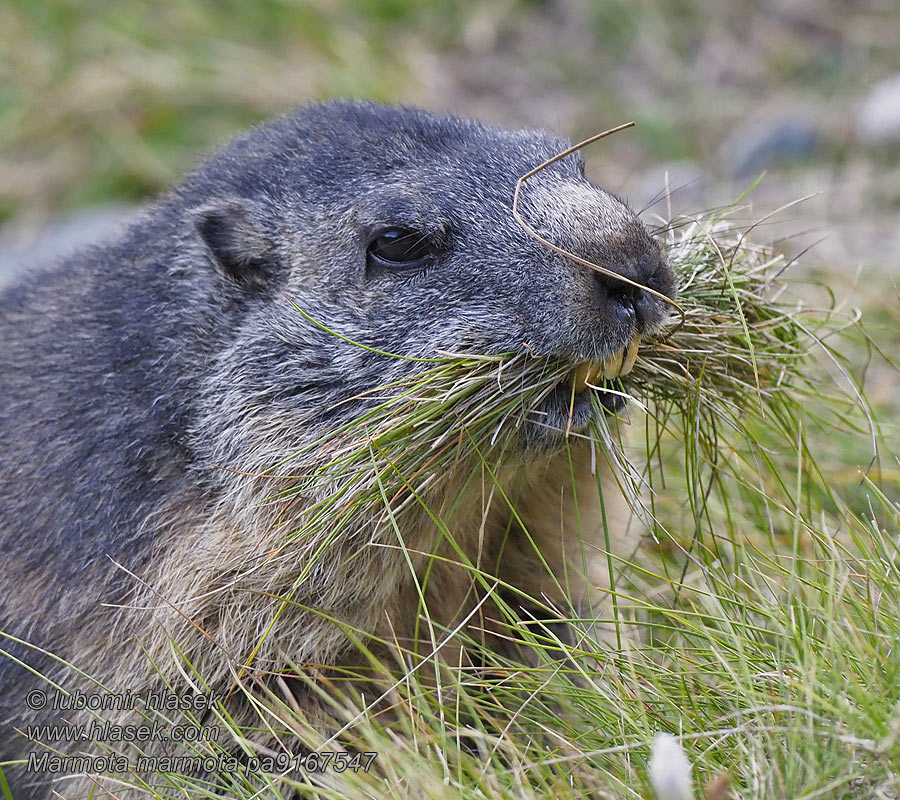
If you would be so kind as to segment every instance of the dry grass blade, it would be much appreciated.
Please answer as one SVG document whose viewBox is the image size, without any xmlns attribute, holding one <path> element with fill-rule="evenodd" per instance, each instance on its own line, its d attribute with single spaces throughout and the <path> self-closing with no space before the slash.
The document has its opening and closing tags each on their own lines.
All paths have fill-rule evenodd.
<svg viewBox="0 0 900 800">
<path fill-rule="evenodd" d="M 628 122 L 596 134 L 558 153 L 522 175 L 516 182 L 512 205 L 512 215 L 521 227 L 531 236 L 548 248 L 579 264 L 614 280 L 642 290 L 660 299 L 683 315 L 680 305 L 669 297 L 651 288 L 638 283 L 606 267 L 590 261 L 546 239 L 526 221 L 519 210 L 519 201 L 522 189 L 528 180 L 561 159 L 601 139 L 634 126 L 634 122 Z"/>
</svg>

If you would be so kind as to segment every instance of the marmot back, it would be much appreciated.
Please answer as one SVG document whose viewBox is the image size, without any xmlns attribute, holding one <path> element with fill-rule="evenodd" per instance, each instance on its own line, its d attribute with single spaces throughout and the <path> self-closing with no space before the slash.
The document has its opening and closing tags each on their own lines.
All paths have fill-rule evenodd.
<svg viewBox="0 0 900 800">
<path fill-rule="evenodd" d="M 369 409 L 375 390 L 412 376 L 439 353 L 519 353 L 569 364 L 574 374 L 618 373 L 629 345 L 661 328 L 667 310 L 659 298 L 593 272 L 551 251 L 526 233 L 510 214 L 516 180 L 570 143 L 541 131 L 508 131 L 412 109 L 342 102 L 304 107 L 234 140 L 158 201 L 117 240 L 23 275 L 0 295 L 0 533 L 7 590 L 0 599 L 0 629 L 9 658 L 0 657 L 0 759 L 24 757 L 36 747 L 11 730 L 51 716 L 25 708 L 25 692 L 45 685 L 23 663 L 71 688 L 75 679 L 47 651 L 114 685 L 147 692 L 178 676 L 170 641 L 224 694 L 241 664 L 274 671 L 289 664 L 340 664 L 354 657 L 351 642 L 336 621 L 371 635 L 413 636 L 417 604 L 415 584 L 430 564 L 425 556 L 411 566 L 396 545 L 399 529 L 411 553 L 441 553 L 441 532 L 414 503 L 389 520 L 371 510 L 357 510 L 328 544 L 285 539 L 336 484 L 320 488 L 320 497 L 285 493 L 297 475 L 314 472 L 324 455 L 311 446 Z M 571 378 L 524 413 L 519 438 L 498 457 L 496 474 L 551 569 L 536 571 L 529 537 L 510 532 L 510 508 L 498 498 L 491 504 L 450 472 L 429 482 L 430 499 L 439 506 L 452 493 L 454 529 L 473 564 L 487 552 L 497 573 L 534 596 L 555 597 L 563 575 L 576 604 L 607 582 L 605 559 L 585 564 L 585 545 L 602 541 L 599 513 L 581 506 L 582 525 L 574 524 L 566 434 L 585 431 L 598 407 L 582 379 L 572 402 Z M 582 161 L 573 154 L 533 177 L 522 192 L 521 211 L 545 238 L 661 294 L 674 295 L 674 275 L 656 243 L 624 203 L 585 180 Z M 482 598 L 468 573 L 442 560 L 430 570 L 431 613 L 452 628 Z M 17 775 L 25 796 L 46 796 L 47 775 Z M 593 483 L 586 446 L 572 448 L 585 481 Z"/>
</svg>

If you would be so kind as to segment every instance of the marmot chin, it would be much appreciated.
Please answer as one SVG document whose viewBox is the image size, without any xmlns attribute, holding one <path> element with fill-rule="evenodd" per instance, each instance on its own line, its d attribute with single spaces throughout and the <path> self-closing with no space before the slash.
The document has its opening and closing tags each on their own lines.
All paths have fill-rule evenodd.
<svg viewBox="0 0 900 800">
<path fill-rule="evenodd" d="M 36 673 L 89 692 L 51 653 L 109 685 L 138 693 L 156 690 L 178 675 L 172 643 L 221 696 L 246 663 L 258 674 L 303 664 L 338 665 L 355 657 L 348 632 L 408 642 L 414 637 L 421 585 L 434 623 L 452 630 L 484 597 L 421 505 L 408 503 L 394 515 L 359 508 L 317 554 L 302 538 L 286 539 L 324 499 L 289 492 L 293 476 L 310 473 L 325 454 L 307 446 L 362 414 L 376 389 L 408 378 L 438 353 L 526 353 L 571 365 L 571 381 L 544 398 L 539 424 L 529 419 L 491 476 L 466 483 L 451 469 L 430 481 L 429 503 L 446 511 L 458 546 L 473 564 L 550 605 L 591 604 L 594 588 L 607 586 L 605 543 L 595 487 L 579 498 L 576 522 L 570 463 L 586 486 L 595 485 L 589 448 L 565 433 L 584 431 L 599 406 L 616 407 L 614 394 L 590 403 L 592 379 L 628 371 L 636 339 L 659 331 L 668 313 L 660 297 L 586 268 L 544 247 L 515 222 L 510 208 L 517 179 L 570 144 L 546 131 L 505 130 L 423 111 L 364 103 L 308 105 L 233 140 L 153 205 L 116 240 L 24 274 L 0 295 L 0 536 L 5 589 L 0 600 L 0 690 L 0 760 L 24 757 L 36 747 L 12 730 L 52 717 L 24 706 L 28 690 L 49 687 Z M 582 159 L 574 153 L 535 175 L 522 190 L 521 211 L 546 239 L 662 295 L 675 296 L 675 275 L 657 244 L 625 203 L 586 180 Z M 21 773 L 21 796 L 46 796 L 50 776 Z M 622 530 L 613 542 L 625 556 L 630 550 Z"/>
</svg>

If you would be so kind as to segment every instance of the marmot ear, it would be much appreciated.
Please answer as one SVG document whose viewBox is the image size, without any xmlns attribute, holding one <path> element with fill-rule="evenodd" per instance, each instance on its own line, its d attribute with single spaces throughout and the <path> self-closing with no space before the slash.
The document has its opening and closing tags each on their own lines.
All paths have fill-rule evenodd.
<svg viewBox="0 0 900 800">
<path fill-rule="evenodd" d="M 256 202 L 243 198 L 230 198 L 192 211 L 196 230 L 208 249 L 217 267 L 226 278 L 247 289 L 264 289 L 271 285 L 276 272 L 275 256 L 267 231 L 265 212 Z"/>
</svg>

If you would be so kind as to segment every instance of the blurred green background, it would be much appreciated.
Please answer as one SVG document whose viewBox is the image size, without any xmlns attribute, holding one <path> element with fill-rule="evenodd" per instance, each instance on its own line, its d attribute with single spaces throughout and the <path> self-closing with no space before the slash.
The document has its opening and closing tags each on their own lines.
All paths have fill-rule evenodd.
<svg viewBox="0 0 900 800">
<path fill-rule="evenodd" d="M 877 211 L 896 211 L 900 200 L 900 172 L 893 149 L 875 146 L 857 124 L 861 102 L 875 84 L 900 72 L 900 5 L 894 0 L 771 0 L 762 3 L 695 0 L 576 2 L 524 0 L 430 4 L 407 0 L 254 0 L 186 0 L 176 3 L 5 0 L 0 9 L 3 60 L 0 75 L 0 213 L 4 218 L 68 209 L 99 201 L 138 199 L 165 186 L 207 150 L 242 128 L 307 99 L 340 96 L 410 103 L 480 117 L 506 125 L 542 125 L 576 137 L 631 118 L 639 123 L 635 131 L 597 147 L 593 158 L 604 179 L 625 189 L 655 163 L 675 163 L 679 175 L 691 166 L 708 181 L 753 177 L 763 167 L 786 173 L 811 172 L 826 190 L 835 179 L 866 183 L 867 164 L 881 180 L 847 199 Z"/>
<path fill-rule="evenodd" d="M 698 212 L 734 199 L 766 169 L 744 218 L 757 218 L 809 194 L 815 196 L 767 221 L 756 233 L 795 255 L 816 244 L 803 261 L 872 312 L 884 347 L 900 353 L 900 315 L 895 277 L 900 248 L 900 4 L 895 0 L 661 0 L 459 2 L 434 4 L 405 0 L 182 0 L 178 3 L 65 0 L 2 0 L 0 7 L 0 207 L 0 262 L 34 257 L 31 246 L 77 211 L 68 234 L 86 236 L 133 204 L 166 187 L 201 156 L 239 130 L 305 100 L 341 96 L 423 105 L 510 126 L 545 126 L 576 139 L 633 118 L 638 127 L 593 146 L 587 154 L 591 177 L 641 208 L 658 199 L 647 213 Z M 898 394 L 894 382 L 880 383 L 885 400 Z"/>
</svg>

